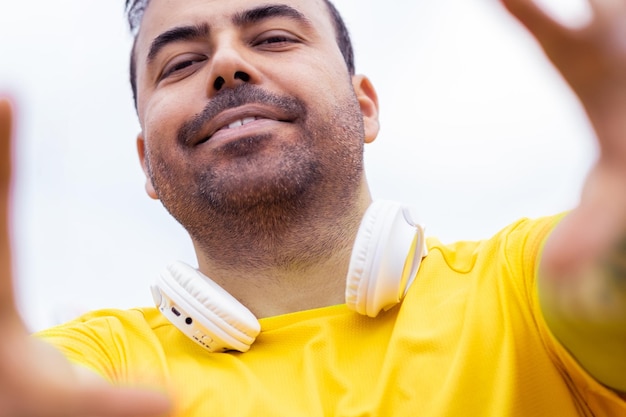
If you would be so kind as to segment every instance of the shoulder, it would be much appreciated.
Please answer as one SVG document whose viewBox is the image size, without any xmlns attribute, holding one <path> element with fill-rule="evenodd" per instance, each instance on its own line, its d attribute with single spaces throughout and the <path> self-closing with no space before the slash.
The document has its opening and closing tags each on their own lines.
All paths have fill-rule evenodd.
<svg viewBox="0 0 626 417">
<path fill-rule="evenodd" d="M 111 309 L 94 310 L 65 323 L 38 332 L 33 335 L 44 340 L 65 352 L 74 352 L 83 354 L 101 351 L 108 353 L 125 351 L 127 347 L 152 346 L 158 345 L 159 334 L 171 326 L 156 308 L 135 308 L 127 310 Z"/>
<path fill-rule="evenodd" d="M 438 259 L 444 262 L 450 268 L 459 272 L 472 269 L 478 261 L 485 260 L 492 264 L 497 261 L 508 262 L 517 258 L 520 262 L 527 263 L 538 256 L 545 240 L 550 233 L 565 215 L 561 214 L 533 219 L 525 218 L 520 219 L 504 227 L 489 238 L 471 241 L 463 240 L 451 243 L 444 243 L 434 237 L 427 238 L 429 257 L 431 261 Z"/>
<path fill-rule="evenodd" d="M 41 339 L 57 348 L 72 362 L 89 368 L 111 381 L 125 382 L 140 381 L 147 375 L 156 379 L 155 371 L 165 369 L 164 342 L 175 330 L 156 308 L 135 308 L 126 310 L 110 309 L 92 311 L 66 323 L 35 333 L 33 336 Z M 135 375 L 137 369 L 139 374 Z"/>
<path fill-rule="evenodd" d="M 564 212 L 554 215 L 535 218 L 521 218 L 505 226 L 490 237 L 476 241 L 459 241 L 449 245 L 443 245 L 436 239 L 431 238 L 431 244 L 439 246 L 450 246 L 455 247 L 471 245 L 500 244 L 508 240 L 518 240 L 523 241 L 535 238 L 542 239 L 546 237 L 554 228 L 568 213 Z"/>
<path fill-rule="evenodd" d="M 162 326 L 168 325 L 167 321 L 159 312 L 155 307 L 147 307 L 146 308 L 118 309 L 104 309 L 91 311 L 65 323 L 50 328 L 36 333 L 37 336 L 44 336 L 62 333 L 69 331 L 83 331 L 90 329 L 95 332 L 114 329 L 119 330 L 137 331 L 138 330 L 155 330 Z"/>
</svg>

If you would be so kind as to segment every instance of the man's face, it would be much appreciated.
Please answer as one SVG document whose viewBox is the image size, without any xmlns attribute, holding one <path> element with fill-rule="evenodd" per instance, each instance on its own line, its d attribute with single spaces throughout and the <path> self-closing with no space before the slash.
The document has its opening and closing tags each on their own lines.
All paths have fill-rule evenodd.
<svg viewBox="0 0 626 417">
<path fill-rule="evenodd" d="M 229 213 L 238 216 L 252 208 L 296 207 L 323 196 L 331 202 L 353 198 L 362 182 L 362 142 L 377 135 L 370 129 L 364 130 L 363 115 L 345 63 L 336 43 L 334 27 L 325 4 L 320 0 L 280 0 L 272 4 L 258 0 L 152 0 L 143 19 L 136 46 L 138 112 L 142 130 L 138 143 L 143 165 L 148 176 L 147 191 L 161 202 L 198 239 L 213 216 Z"/>
</svg>

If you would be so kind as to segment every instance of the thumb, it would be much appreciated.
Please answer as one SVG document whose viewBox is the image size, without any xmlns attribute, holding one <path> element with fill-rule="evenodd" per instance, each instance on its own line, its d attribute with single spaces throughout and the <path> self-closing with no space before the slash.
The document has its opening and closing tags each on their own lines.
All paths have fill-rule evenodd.
<svg viewBox="0 0 626 417">
<path fill-rule="evenodd" d="M 76 397 L 78 401 L 77 407 L 75 415 L 80 416 L 115 417 L 162 417 L 167 415 L 171 409 L 171 402 L 164 394 L 154 391 L 117 387 L 97 384 L 90 387 L 82 388 Z"/>
<path fill-rule="evenodd" d="M 8 100 L 0 98 L 0 312 L 4 313 L 8 312 L 12 314 L 14 309 L 13 288 L 11 277 L 11 255 L 9 225 L 10 198 L 12 161 L 11 143 L 12 129 L 12 115 L 11 106 Z"/>
<path fill-rule="evenodd" d="M 0 185 L 3 191 L 10 181 L 11 167 L 11 143 L 12 121 L 12 115 L 11 106 L 8 100 L 0 97 L 0 177 Z"/>
</svg>

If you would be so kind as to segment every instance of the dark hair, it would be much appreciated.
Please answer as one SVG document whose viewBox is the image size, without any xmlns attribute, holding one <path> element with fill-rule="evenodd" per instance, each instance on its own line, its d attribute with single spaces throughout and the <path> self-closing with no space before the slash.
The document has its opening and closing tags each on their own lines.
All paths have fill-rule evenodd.
<svg viewBox="0 0 626 417">
<path fill-rule="evenodd" d="M 337 43 L 345 61 L 350 75 L 354 75 L 355 71 L 354 52 L 348 29 L 344 21 L 339 12 L 330 0 L 323 0 L 327 6 L 335 28 Z M 126 0 L 126 9 L 129 26 L 131 31 L 136 38 L 143 16 L 150 0 Z M 135 51 L 136 53 L 136 39 L 131 52 L 130 67 L 130 81 L 133 94 L 133 98 L 136 106 L 137 100 L 136 71 Z"/>
</svg>

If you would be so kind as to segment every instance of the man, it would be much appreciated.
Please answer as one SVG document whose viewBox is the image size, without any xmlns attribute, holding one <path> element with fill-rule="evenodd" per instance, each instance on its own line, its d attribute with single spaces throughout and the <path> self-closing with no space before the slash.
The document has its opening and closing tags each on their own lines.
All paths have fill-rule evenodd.
<svg viewBox="0 0 626 417">
<path fill-rule="evenodd" d="M 518 222 L 488 241 L 445 246 L 434 239 L 428 241 L 429 252 L 403 302 L 370 319 L 343 308 L 354 240 L 359 240 L 371 201 L 362 166 L 362 147 L 378 134 L 378 101 L 368 78 L 354 74 L 341 23 L 332 6 L 322 0 L 283 0 L 270 4 L 257 0 L 152 0 L 130 10 L 140 23 L 132 56 L 132 78 L 141 129 L 137 142 L 149 196 L 159 199 L 189 233 L 197 253 L 199 269 L 218 284 L 260 320 L 261 332 L 247 352 L 208 353 L 153 309 L 97 312 L 40 335 L 63 352 L 27 335 L 13 304 L 7 225 L 3 223 L 1 304 L 0 411 L 4 415 L 53 416 L 117 416 L 188 415 L 624 415 L 626 384 L 626 249 L 624 243 L 626 224 L 626 122 L 622 116 L 626 107 L 626 3 L 620 0 L 591 1 L 595 19 L 582 31 L 561 27 L 528 0 L 502 0 L 505 5 L 530 29 L 582 102 L 597 133 L 601 154 L 589 177 L 579 206 L 565 217 Z M 3 101 L 0 107 L 0 138 L 3 145 L 1 216 L 8 217 L 10 111 Z M 136 390 L 137 386 L 163 390 L 169 400 L 154 392 Z M 194 285 L 185 299 L 204 298 Z M 113 388 L 102 381 L 106 380 L 133 388 Z"/>
</svg>

